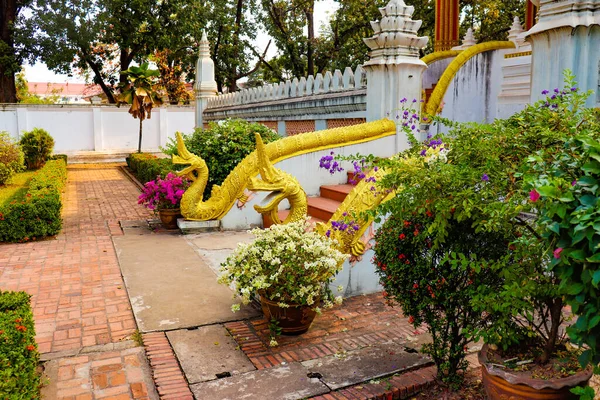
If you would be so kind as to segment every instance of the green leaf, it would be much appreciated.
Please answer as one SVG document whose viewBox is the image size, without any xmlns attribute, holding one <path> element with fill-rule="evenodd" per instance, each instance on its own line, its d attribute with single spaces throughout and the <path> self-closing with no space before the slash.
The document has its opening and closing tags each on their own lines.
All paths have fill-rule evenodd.
<svg viewBox="0 0 600 400">
<path fill-rule="evenodd" d="M 571 284 L 566 287 L 565 292 L 566 293 L 573 296 L 578 294 L 584 289 L 584 285 L 580 283 L 573 283 L 575 284 Z"/>
<path fill-rule="evenodd" d="M 554 186 L 542 186 L 536 189 L 539 194 L 546 197 L 556 197 L 557 193 L 557 188 Z"/>
<path fill-rule="evenodd" d="M 548 229 L 557 234 L 560 234 L 560 226 L 558 222 L 554 222 L 548 226 Z"/>
<path fill-rule="evenodd" d="M 583 171 L 588 172 L 594 174 L 600 174 L 600 163 L 594 160 L 593 161 L 587 162 L 582 168 Z"/>
<path fill-rule="evenodd" d="M 600 315 L 597 315 L 591 319 L 588 324 L 588 330 L 590 330 L 592 329 L 600 323 Z"/>
<path fill-rule="evenodd" d="M 600 263 L 600 253 L 597 253 L 592 256 L 586 259 L 589 262 L 596 263 Z"/>
<path fill-rule="evenodd" d="M 585 251 L 580 249 L 569 253 L 569 256 L 574 259 L 580 261 L 584 261 L 586 253 L 584 252 Z"/>
<path fill-rule="evenodd" d="M 589 207 L 591 206 L 592 207 L 596 205 L 598 198 L 592 195 L 585 195 L 579 198 L 581 204 L 582 204 Z"/>
<path fill-rule="evenodd" d="M 592 285 L 597 288 L 598 288 L 598 284 L 600 283 L 600 270 L 596 270 L 598 271 L 595 271 L 592 277 Z"/>
</svg>

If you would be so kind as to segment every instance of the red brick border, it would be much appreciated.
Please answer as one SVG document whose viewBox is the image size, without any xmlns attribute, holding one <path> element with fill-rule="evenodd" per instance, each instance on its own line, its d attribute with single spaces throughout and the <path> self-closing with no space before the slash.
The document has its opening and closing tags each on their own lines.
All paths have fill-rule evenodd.
<svg viewBox="0 0 600 400">
<path fill-rule="evenodd" d="M 311 398 L 314 400 L 392 400 L 406 399 L 428 387 L 433 383 L 436 375 L 436 368 L 433 366 L 402 373 L 399 375 L 381 379 L 379 383 L 366 383 L 357 385 Z"/>
<path fill-rule="evenodd" d="M 164 332 L 156 332 L 143 334 L 143 340 L 148 360 L 150 361 L 154 382 L 161 399 L 167 400 L 171 399 L 184 400 L 194 400 L 187 381 L 181 369 L 177 359 Z"/>
</svg>

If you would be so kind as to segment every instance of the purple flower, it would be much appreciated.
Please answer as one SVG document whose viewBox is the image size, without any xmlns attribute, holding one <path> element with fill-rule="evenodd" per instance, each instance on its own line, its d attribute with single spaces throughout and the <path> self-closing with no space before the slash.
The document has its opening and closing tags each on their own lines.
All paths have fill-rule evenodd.
<svg viewBox="0 0 600 400">
<path fill-rule="evenodd" d="M 407 98 L 404 98 L 400 100 L 400 103 L 406 103 L 408 101 Z"/>
<path fill-rule="evenodd" d="M 481 180 L 485 182 L 489 182 L 489 177 L 487 173 L 484 173 L 481 178 Z"/>
<path fill-rule="evenodd" d="M 549 94 L 549 90 L 543 90 L 542 93 L 542 95 L 546 95 Z"/>
<path fill-rule="evenodd" d="M 577 87 L 573 87 L 569 90 L 571 90 L 571 92 L 577 92 L 578 90 L 578 88 Z"/>
<path fill-rule="evenodd" d="M 557 95 L 552 95 L 551 98 L 551 100 L 555 100 L 557 97 Z"/>
<path fill-rule="evenodd" d="M 417 99 L 413 99 L 412 102 L 412 103 L 416 103 L 417 101 Z"/>
<path fill-rule="evenodd" d="M 555 88 L 554 91 L 554 93 L 558 93 L 556 94 L 560 93 L 560 90 L 557 88 Z"/>
<path fill-rule="evenodd" d="M 329 238 L 331 234 L 331 230 L 327 230 L 326 235 L 328 238 Z"/>
<path fill-rule="evenodd" d="M 572 181 L 571 184 L 572 186 L 576 186 L 577 182 L 576 180 Z"/>
<path fill-rule="evenodd" d="M 424 148 L 420 153 L 421 156 L 425 156 L 427 152 L 426 148 L 425 150 Z"/>
</svg>

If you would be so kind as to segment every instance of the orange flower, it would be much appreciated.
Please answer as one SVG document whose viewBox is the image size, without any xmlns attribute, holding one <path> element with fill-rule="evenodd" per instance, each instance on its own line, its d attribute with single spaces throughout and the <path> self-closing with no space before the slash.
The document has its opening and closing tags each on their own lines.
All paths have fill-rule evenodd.
<svg viewBox="0 0 600 400">
<path fill-rule="evenodd" d="M 16 330 L 23 332 L 24 332 L 28 329 L 25 326 L 21 325 L 17 325 L 16 328 Z"/>
<path fill-rule="evenodd" d="M 35 346 L 33 345 L 29 345 L 25 348 L 29 351 L 33 351 L 35 350 Z"/>
</svg>

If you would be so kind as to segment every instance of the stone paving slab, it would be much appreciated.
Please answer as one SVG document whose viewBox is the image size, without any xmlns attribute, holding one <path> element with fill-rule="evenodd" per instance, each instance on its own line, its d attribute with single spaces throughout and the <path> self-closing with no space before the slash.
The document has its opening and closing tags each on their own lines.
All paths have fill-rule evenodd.
<svg viewBox="0 0 600 400">
<path fill-rule="evenodd" d="M 222 325 L 211 325 L 192 330 L 180 330 L 167 332 L 167 336 L 174 350 L 189 383 L 197 383 L 217 379 L 217 374 L 225 374 L 236 375 L 255 370 L 254 366 Z"/>
<path fill-rule="evenodd" d="M 145 332 L 160 330 L 171 330 L 205 325 L 248 318 L 259 315 L 259 311 L 251 307 L 245 307 L 235 314 L 231 310 L 233 292 L 225 286 L 218 284 L 216 275 L 200 258 L 181 236 L 165 235 L 150 235 L 113 237 L 114 243 L 137 323 L 140 331 Z"/>
<path fill-rule="evenodd" d="M 307 377 L 308 370 L 299 363 L 291 363 L 264 370 L 251 372 L 244 374 L 207 382 L 191 385 L 192 391 L 197 399 L 218 400 L 264 400 L 268 399 L 279 400 L 296 400 L 315 396 L 329 392 L 329 388 L 317 379 Z"/>
<path fill-rule="evenodd" d="M 254 241 L 254 236 L 244 231 L 226 231 L 222 232 L 218 232 L 189 235 L 186 238 L 188 242 L 207 265 L 213 270 L 215 274 L 219 275 L 220 264 L 226 260 L 228 256 L 232 253 L 239 243 L 248 243 Z"/>
<path fill-rule="evenodd" d="M 302 362 L 309 372 L 321 375 L 321 381 L 327 385 L 330 389 L 334 390 L 397 373 L 410 369 L 427 365 L 432 362 L 418 353 L 409 353 L 404 351 L 402 346 L 395 344 L 380 344 L 371 347 L 367 347 L 340 355 L 330 356 Z"/>
<path fill-rule="evenodd" d="M 124 399 L 154 400 L 159 398 L 154 386 L 149 366 L 142 346 L 123 350 L 93 353 L 49 361 L 44 364 L 44 379 L 47 383 L 42 389 L 42 398 L 50 400 L 63 400 Z"/>
</svg>

